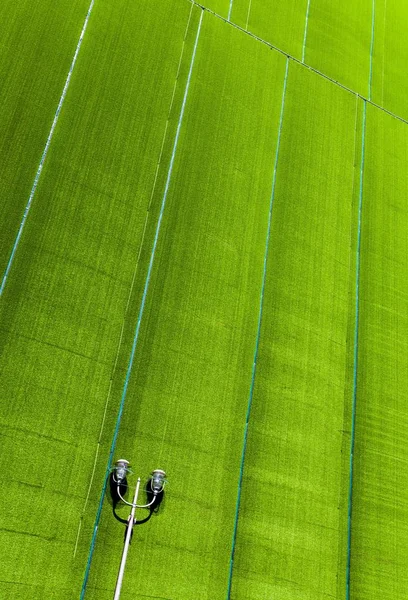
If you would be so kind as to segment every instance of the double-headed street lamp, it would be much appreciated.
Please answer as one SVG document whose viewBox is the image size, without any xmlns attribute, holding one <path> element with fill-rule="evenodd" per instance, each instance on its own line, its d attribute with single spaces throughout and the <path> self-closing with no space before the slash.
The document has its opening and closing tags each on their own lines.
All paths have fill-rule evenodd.
<svg viewBox="0 0 408 600">
<path fill-rule="evenodd" d="M 150 508 L 150 515 L 160 504 L 162 500 L 164 492 L 164 486 L 166 482 L 166 474 L 162 469 L 157 469 L 152 472 L 146 487 L 148 504 L 138 505 L 137 503 L 141 480 L 139 476 L 137 480 L 133 502 L 128 502 L 124 497 L 128 489 L 127 475 L 132 473 L 130 469 L 130 462 L 124 459 L 118 459 L 110 475 L 110 488 L 113 504 L 114 513 L 117 519 L 115 511 L 116 506 L 120 501 L 132 508 L 128 520 L 118 519 L 127 524 L 125 539 L 121 562 L 115 589 L 114 600 L 119 600 L 127 557 L 134 526 L 136 523 L 136 508 Z"/>
</svg>

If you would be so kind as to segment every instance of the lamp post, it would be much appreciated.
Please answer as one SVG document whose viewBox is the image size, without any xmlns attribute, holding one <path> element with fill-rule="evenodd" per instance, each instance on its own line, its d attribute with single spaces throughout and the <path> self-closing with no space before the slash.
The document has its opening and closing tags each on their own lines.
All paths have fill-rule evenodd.
<svg viewBox="0 0 408 600">
<path fill-rule="evenodd" d="M 153 498 L 146 504 L 139 505 L 137 504 L 141 481 L 140 477 L 138 477 L 132 502 L 129 502 L 123 497 L 128 489 L 127 479 L 127 475 L 131 473 L 129 460 L 119 459 L 116 462 L 110 476 L 110 487 L 115 512 L 115 507 L 117 503 L 122 502 L 131 507 L 131 512 L 126 522 L 127 527 L 123 551 L 115 589 L 114 600 L 119 600 L 120 596 L 129 547 L 132 535 L 133 529 L 136 523 L 136 518 L 135 516 L 137 508 L 150 508 L 151 512 L 154 510 L 154 505 L 159 505 L 163 496 L 164 486 L 166 482 L 166 473 L 160 469 L 156 469 L 152 472 L 148 485 L 148 501 L 149 496 Z"/>
</svg>

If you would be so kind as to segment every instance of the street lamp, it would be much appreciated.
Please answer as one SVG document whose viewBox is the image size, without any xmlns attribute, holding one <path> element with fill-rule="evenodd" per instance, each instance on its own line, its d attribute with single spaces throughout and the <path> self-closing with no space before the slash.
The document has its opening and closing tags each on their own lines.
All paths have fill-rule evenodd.
<svg viewBox="0 0 408 600">
<path fill-rule="evenodd" d="M 129 461 L 122 459 L 116 461 L 110 475 L 110 488 L 115 511 L 116 504 L 122 502 L 131 507 L 131 512 L 126 522 L 127 526 L 123 552 L 116 585 L 115 589 L 114 600 L 119 600 L 120 596 L 123 578 L 129 547 L 134 525 L 136 525 L 136 520 L 135 516 L 136 508 L 150 508 L 150 514 L 159 506 L 162 500 L 166 481 L 166 473 L 160 469 L 156 469 L 152 472 L 146 488 L 148 499 L 148 504 L 138 505 L 137 503 L 141 480 L 138 476 L 133 501 L 129 503 L 124 497 L 128 489 L 127 475 L 132 473 Z"/>
</svg>

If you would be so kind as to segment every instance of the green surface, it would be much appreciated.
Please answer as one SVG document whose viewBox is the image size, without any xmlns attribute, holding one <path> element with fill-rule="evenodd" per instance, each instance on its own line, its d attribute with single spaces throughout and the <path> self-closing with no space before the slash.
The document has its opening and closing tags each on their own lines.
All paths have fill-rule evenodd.
<svg viewBox="0 0 408 600">
<path fill-rule="evenodd" d="M 223 20 L 185 0 L 96 1 L 28 220 L 0 302 L 0 450 L 3 472 L 14 466 L 2 490 L 0 596 L 12 600 L 79 599 L 144 288 L 148 292 L 114 457 L 126 456 L 143 477 L 154 467 L 166 468 L 170 482 L 162 512 L 134 533 L 122 598 L 177 600 L 345 600 L 356 299 L 360 309 L 352 515 L 351 600 L 405 600 L 408 592 L 406 506 L 406 342 L 407 334 L 406 277 L 408 125 L 367 104 L 367 135 L 362 145 L 363 100 L 330 81 L 329 76 L 367 96 L 370 87 L 371 1 L 337 5 L 311 0 L 306 32 L 305 65 L 290 59 L 281 133 L 266 278 L 263 271 L 286 60 L 285 56 L 240 30 L 237 25 L 302 59 L 307 3 L 233 0 L 232 23 L 226 23 L 228 0 L 208 4 Z M 1 148 L 0 261 L 7 261 L 88 8 L 82 1 L 56 6 L 7 0 L 0 6 Z M 406 10 L 402 2 L 375 2 L 372 100 L 405 115 Z M 123 542 L 123 527 L 113 519 L 108 496 L 104 499 L 85 600 L 111 600 Z M 259 350 L 237 522 L 236 504 L 263 282 L 265 289 Z M 363 193 L 359 297 L 355 296 L 359 193 Z M 161 226 L 148 288 L 148 269 L 159 221 Z M 231 582 L 230 561 L 236 521 L 237 531 Z"/>
<path fill-rule="evenodd" d="M 276 0 L 234 0 L 231 16 L 231 21 L 295 57 L 301 60 L 307 7 L 307 0 L 290 0 L 283 2 Z"/>
<path fill-rule="evenodd" d="M 227 19 L 229 12 L 231 3 L 232 5 L 235 0 L 200 0 L 199 3 L 200 5 L 205 7 L 219 15 L 225 19 Z"/>
<path fill-rule="evenodd" d="M 2 275 L 9 257 L 11 246 L 17 232 L 54 116 L 62 92 L 89 5 L 89 0 L 59 1 L 57 10 L 54 1 L 50 0 L 16 2 L 12 0 L 3 0 L 0 5 L 0 195 L 2 199 L 0 205 L 0 271 Z"/>
<path fill-rule="evenodd" d="M 144 22 L 125 0 L 109 8 L 97 4 L 83 44 L 82 61 L 77 65 L 29 219 L 1 303 L 1 381 L 0 396 L 3 400 L 1 461 L 3 465 L 16 461 L 18 469 L 1 493 L 4 505 L 13 498 L 0 526 L 1 546 L 9 549 L 2 563 L 1 580 L 8 585 L 7 598 L 28 598 L 37 593 L 48 598 L 69 591 L 70 597 L 78 597 L 90 539 L 88 531 L 75 545 L 85 505 L 95 515 L 95 507 L 87 504 L 87 495 L 99 446 L 99 436 L 109 395 L 109 390 L 149 201 L 175 83 L 185 30 L 192 9 L 188 3 L 157 2 L 155 13 L 145 10 Z M 174 23 L 171 31 L 163 26 L 170 18 Z"/>
<path fill-rule="evenodd" d="M 408 84 L 405 75 L 408 58 L 408 47 L 406 41 L 406 33 L 408 26 L 408 12 L 406 4 L 398 0 L 382 0 L 376 2 L 374 58 L 373 65 L 372 97 L 373 101 L 405 119 L 408 119 Z"/>
<path fill-rule="evenodd" d="M 405 124 L 368 106 L 367 117 L 364 187 L 362 218 L 359 349 L 359 372 L 357 386 L 356 433 L 351 574 L 351 597 L 363 600 L 382 598 L 389 600 L 406 598 L 408 587 L 406 560 L 408 541 L 406 495 L 408 487 L 407 452 L 407 339 L 408 334 L 407 313 L 407 238 L 408 216 L 406 201 L 408 182 L 405 166 L 408 155 L 408 130 Z"/>
<path fill-rule="evenodd" d="M 246 458 L 237 541 L 232 597 L 246 599 L 275 598 L 321 598 L 336 597 L 339 533 L 346 524 L 346 510 L 339 511 L 344 404 L 344 389 L 350 373 L 346 368 L 348 307 L 353 215 L 352 201 L 355 176 L 356 126 L 356 100 L 354 96 L 299 66 L 292 64 L 289 72 L 276 184 L 262 326 Z"/>
<path fill-rule="evenodd" d="M 160 595 L 165 598 L 224 599 L 226 592 L 242 438 L 255 340 L 273 167 L 285 63 L 283 57 L 260 44 L 253 45 L 249 37 L 206 14 L 203 22 L 175 164 L 144 321 L 119 436 L 117 454 L 134 457 L 136 471 L 147 474 L 159 464 L 167 470 L 171 481 L 164 511 L 146 529 L 136 530 L 137 540 L 133 545 L 123 591 L 124 598 L 143 598 L 152 591 L 152 573 L 148 565 L 160 565 L 161 576 Z M 112 518 L 106 500 L 86 598 L 110 598 L 115 583 L 121 545 L 122 529 Z M 260 74 L 267 75 L 268 85 L 261 84 Z"/>
</svg>

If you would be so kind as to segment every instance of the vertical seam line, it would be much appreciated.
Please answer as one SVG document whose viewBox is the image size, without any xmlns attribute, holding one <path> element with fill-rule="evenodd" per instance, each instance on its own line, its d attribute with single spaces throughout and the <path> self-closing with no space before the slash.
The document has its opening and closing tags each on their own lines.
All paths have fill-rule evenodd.
<svg viewBox="0 0 408 600">
<path fill-rule="evenodd" d="M 94 526 L 80 597 L 80 600 L 83 600 L 85 594 L 88 581 L 91 563 L 93 556 L 99 523 L 108 480 L 122 416 L 138 340 L 141 322 L 142 319 L 153 266 L 156 248 L 161 226 L 162 219 L 173 169 L 180 131 L 182 123 L 195 59 L 204 11 L 202 11 L 199 22 L 187 79 L 182 105 L 180 112 L 177 128 L 164 191 L 151 254 L 140 307 L 130 356 L 127 369 L 121 400 L 118 411 L 113 438 L 112 439 L 106 471 L 96 516 Z"/>
<path fill-rule="evenodd" d="M 227 21 L 230 22 L 231 15 L 233 6 L 233 0 L 230 0 L 229 8 L 228 12 Z"/>
<path fill-rule="evenodd" d="M 233 535 L 230 559 L 229 573 L 227 593 L 227 600 L 230 600 L 234 558 L 237 534 L 238 518 L 240 506 L 243 475 L 246 451 L 249 421 L 251 412 L 255 380 L 262 320 L 265 285 L 272 217 L 273 207 L 275 195 L 276 179 L 281 135 L 286 94 L 289 63 L 289 58 L 287 58 L 283 87 L 280 115 L 273 173 L 272 182 L 272 186 L 269 209 L 268 222 L 263 265 L 263 271 L 258 318 L 257 331 L 252 369 L 251 380 L 244 433 L 243 447 L 241 457 L 240 469 Z"/>
<path fill-rule="evenodd" d="M 302 58 L 301 62 L 304 63 L 305 59 L 306 44 L 308 29 L 308 22 L 309 18 L 310 4 L 311 0 L 308 0 L 306 12 L 305 24 L 303 41 L 302 52 Z"/>
<path fill-rule="evenodd" d="M 249 19 L 251 10 L 252 2 L 252 0 L 249 0 L 249 2 L 246 21 L 245 31 L 248 32 Z"/>
<path fill-rule="evenodd" d="M 347 532 L 347 552 L 346 575 L 346 600 L 350 599 L 350 577 L 351 555 L 352 515 L 353 486 L 354 464 L 355 428 L 356 418 L 357 388 L 358 358 L 359 326 L 359 309 L 360 261 L 361 239 L 361 224 L 363 193 L 363 182 L 364 176 L 365 154 L 366 120 L 366 108 L 367 104 L 364 100 L 363 111 L 362 136 L 362 141 L 360 171 L 360 184 L 358 214 L 357 242 L 356 253 L 356 273 L 355 288 L 356 292 L 355 303 L 355 320 L 354 341 L 353 364 L 353 386 L 350 447 L 350 469 L 348 499 Z"/>
<path fill-rule="evenodd" d="M 52 139 L 59 117 L 68 89 L 72 75 L 83 40 L 94 4 L 95 0 L 91 0 L 76 48 L 66 80 L 54 117 L 53 121 L 37 170 L 34 181 L 15 240 L 13 246 L 3 277 L 0 288 L 0 298 L 4 291 L 7 279 L 9 275 L 20 240 L 32 203 L 40 177 Z"/>
<path fill-rule="evenodd" d="M 346 600 L 350 600 L 351 549 L 352 533 L 352 512 L 354 469 L 354 456 L 355 436 L 357 393 L 358 353 L 359 331 L 359 308 L 360 300 L 359 296 L 360 274 L 361 227 L 361 223 L 363 192 L 365 155 L 366 122 L 367 102 L 371 101 L 372 74 L 373 60 L 375 17 L 375 0 L 372 0 L 372 21 L 370 51 L 370 63 L 368 87 L 368 100 L 363 99 L 362 145 L 361 146 L 360 182 L 358 214 L 357 245 L 356 251 L 355 320 L 353 364 L 353 385 L 350 446 L 350 468 L 348 498 L 347 531 L 347 550 L 346 573 Z"/>
<path fill-rule="evenodd" d="M 375 0 L 373 0 L 372 3 L 372 27 L 371 32 L 370 55 L 370 66 L 369 71 L 368 94 L 368 100 L 371 101 L 372 81 L 373 59 L 374 43 L 375 21 Z"/>
</svg>

